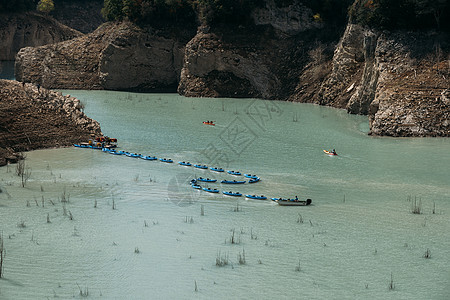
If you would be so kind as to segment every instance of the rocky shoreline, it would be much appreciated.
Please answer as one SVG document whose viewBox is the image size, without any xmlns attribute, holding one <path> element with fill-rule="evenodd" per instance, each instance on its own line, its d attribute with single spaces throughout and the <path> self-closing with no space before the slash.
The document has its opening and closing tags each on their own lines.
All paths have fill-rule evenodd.
<svg viewBox="0 0 450 300">
<path fill-rule="evenodd" d="M 94 136 L 102 135 L 99 123 L 87 117 L 82 111 L 82 105 L 79 100 L 69 95 L 65 96 L 60 93 L 36 86 L 32 84 L 9 80 L 0 80 L 0 114 L 3 118 L 0 118 L 0 167 L 9 162 L 13 162 L 21 157 L 21 152 L 45 148 L 68 146 L 88 139 Z"/>
</svg>

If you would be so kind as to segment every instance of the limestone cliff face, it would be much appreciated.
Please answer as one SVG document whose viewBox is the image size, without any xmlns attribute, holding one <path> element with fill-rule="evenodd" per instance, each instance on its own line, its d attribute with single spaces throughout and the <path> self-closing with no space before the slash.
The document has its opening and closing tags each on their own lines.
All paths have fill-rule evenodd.
<svg viewBox="0 0 450 300">
<path fill-rule="evenodd" d="M 186 45 L 184 66 L 181 72 L 181 79 L 178 88 L 178 92 L 186 96 L 203 97 L 256 97 L 271 98 L 274 89 L 277 82 L 277 77 L 271 71 L 267 61 L 261 51 L 257 52 L 254 46 L 247 46 L 244 52 L 237 44 L 224 42 L 219 35 L 208 32 L 208 28 L 200 28 L 196 36 Z"/>
<path fill-rule="evenodd" d="M 178 91 L 182 95 L 193 97 L 252 97 L 268 99 L 288 99 L 296 85 L 302 69 L 309 59 L 306 54 L 312 46 L 311 35 L 302 34 L 307 31 L 321 28 L 323 24 L 313 21 L 313 12 L 297 2 L 285 7 L 277 7 L 273 1 L 267 1 L 265 7 L 257 9 L 251 13 L 256 26 L 232 28 L 200 26 L 196 35 L 186 46 Z"/>
<path fill-rule="evenodd" d="M 282 10 L 266 8 L 254 13 L 255 22 L 263 25 L 234 28 L 226 27 L 211 28 L 203 26 L 190 38 L 164 34 L 159 31 L 140 28 L 129 23 L 108 23 L 101 26 L 93 33 L 65 42 L 34 48 L 23 48 L 16 57 L 16 79 L 26 82 L 40 83 L 43 87 L 64 88 L 159 91 L 175 91 L 176 86 L 181 95 L 196 97 L 249 97 L 307 102 L 347 109 L 348 113 L 369 115 L 371 134 L 395 136 L 449 136 L 449 97 L 447 89 L 450 85 L 449 64 L 444 60 L 450 53 L 450 38 L 431 32 L 381 32 L 350 23 L 336 47 L 330 39 L 326 42 L 317 41 L 316 35 L 321 30 L 315 23 L 288 22 L 291 15 Z M 301 17 L 311 12 L 297 10 L 296 20 L 310 19 Z"/>
<path fill-rule="evenodd" d="M 79 100 L 73 97 L 63 95 L 59 92 L 50 91 L 43 88 L 38 89 L 35 85 L 27 84 L 9 80 L 0 80 L 0 123 L 0 166 L 6 164 L 6 157 L 16 152 L 27 151 L 42 148 L 65 146 L 87 140 L 93 135 L 102 135 L 99 123 L 87 117 L 82 111 L 82 106 Z"/>
<path fill-rule="evenodd" d="M 431 33 L 385 32 L 381 33 L 353 24 L 349 24 L 334 54 L 331 73 L 321 86 L 317 102 L 321 104 L 337 107 L 346 108 L 349 113 L 369 115 L 371 129 L 370 133 L 376 135 L 403 136 L 450 136 L 448 123 L 449 111 L 448 101 L 445 101 L 450 80 L 448 76 L 449 65 L 433 58 L 433 49 L 440 40 L 448 40 Z M 448 51 L 448 46 L 445 42 L 439 45 Z"/>
<path fill-rule="evenodd" d="M 169 89 L 175 90 L 178 80 L 184 49 L 184 44 L 174 39 L 164 37 L 155 32 L 142 29 L 128 22 L 121 23 L 105 23 L 92 33 L 72 40 L 40 47 L 22 49 L 17 55 L 15 70 L 17 80 L 27 82 L 37 83 L 48 88 L 99 89 L 128 90 L 158 90 L 163 91 Z"/>
<path fill-rule="evenodd" d="M 317 102 L 323 105 L 328 105 L 340 108 L 345 108 L 349 102 L 350 99 L 355 92 L 356 88 L 360 86 L 365 58 L 364 43 L 366 32 L 361 26 L 350 24 L 346 29 L 342 38 L 335 50 L 332 62 L 332 70 L 326 81 L 321 85 L 319 93 L 320 96 Z"/>
<path fill-rule="evenodd" d="M 450 136 L 450 103 L 449 99 L 450 73 L 450 67 L 447 60 L 442 61 L 430 51 L 434 46 L 440 49 L 438 42 L 441 38 L 434 34 L 416 33 L 385 33 L 380 35 L 375 53 L 379 75 L 377 79 L 376 90 L 372 92 L 374 96 L 369 108 L 370 134 L 390 136 Z M 441 46 L 448 49 L 444 42 Z"/>
<path fill-rule="evenodd" d="M 157 91 L 175 91 L 179 80 L 179 72 L 183 60 L 184 44 L 174 39 L 168 38 L 144 31 L 136 27 L 129 32 L 124 32 L 118 35 L 115 39 L 108 43 L 99 56 L 99 69 L 101 82 L 101 86 L 106 89 Z"/>
<path fill-rule="evenodd" d="M 36 13 L 27 13 L 23 14 L 0 14 L 0 60 L 14 60 L 16 55 L 21 48 L 29 46 L 34 47 L 58 42 L 71 39 L 82 35 L 81 33 L 62 24 L 50 17 L 46 17 Z"/>
</svg>

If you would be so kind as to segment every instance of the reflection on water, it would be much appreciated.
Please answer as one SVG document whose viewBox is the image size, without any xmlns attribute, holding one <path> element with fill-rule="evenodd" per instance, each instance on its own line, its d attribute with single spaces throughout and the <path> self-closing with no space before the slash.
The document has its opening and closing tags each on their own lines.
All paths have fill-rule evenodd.
<svg viewBox="0 0 450 300">
<path fill-rule="evenodd" d="M 85 105 L 86 113 L 100 122 L 104 134 L 118 138 L 121 150 L 174 159 L 172 164 L 107 154 L 94 150 L 74 148 L 42 150 L 28 153 L 26 162 L 32 175 L 23 189 L 14 167 L 0 168 L 0 224 L 8 254 L 5 264 L 6 281 L 0 281 L 2 297 L 17 299 L 84 296 L 88 290 L 90 297 L 110 299 L 188 299 L 273 298 L 338 299 L 377 299 L 445 299 L 448 295 L 450 258 L 450 220 L 447 215 L 450 210 L 450 192 L 447 167 L 450 163 L 449 139 L 400 139 L 367 137 L 367 117 L 348 115 L 345 111 L 311 105 L 243 99 L 188 99 L 177 95 L 143 94 L 103 91 L 63 91 L 79 98 Z M 233 175 L 177 165 L 177 161 L 187 161 L 259 175 L 261 182 L 234 186 L 209 182 L 208 187 L 248 194 L 263 194 L 269 197 L 289 197 L 312 198 L 313 204 L 308 207 L 281 207 L 269 201 L 251 200 L 201 192 L 190 187 L 188 179 L 203 176 L 220 180 L 241 178 Z M 321 150 L 335 148 L 340 156 L 329 157 Z M 413 204 L 421 206 L 422 214 L 412 214 Z M 391 273 L 396 287 L 395 292 L 388 289 Z M 203 125 L 204 120 L 215 120 L 216 126 Z M 428 248 L 431 253 L 431 260 L 423 257 Z"/>
</svg>

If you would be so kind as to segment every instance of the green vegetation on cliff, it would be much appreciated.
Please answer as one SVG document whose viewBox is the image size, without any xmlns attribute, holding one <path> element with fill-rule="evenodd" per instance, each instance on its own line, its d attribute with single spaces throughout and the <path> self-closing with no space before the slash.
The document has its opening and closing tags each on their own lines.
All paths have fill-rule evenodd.
<svg viewBox="0 0 450 300">
<path fill-rule="evenodd" d="M 127 19 L 138 24 L 160 25 L 175 22 L 197 22 L 210 25 L 223 24 L 246 24 L 251 23 L 251 13 L 254 9 L 263 7 L 267 5 L 275 5 L 280 8 L 295 4 L 301 4 L 311 9 L 314 14 L 314 20 L 326 23 L 333 26 L 345 25 L 348 15 L 352 22 L 380 29 L 434 29 L 450 31 L 450 1 L 446 0 L 318 0 L 303 1 L 299 0 L 105 0 L 102 12 L 106 20 L 120 20 Z"/>
<path fill-rule="evenodd" d="M 316 20 L 337 25 L 344 25 L 347 20 L 347 10 L 354 0 L 312 0 L 308 1 L 290 0 L 274 0 L 270 1 L 266 0 L 105 0 L 102 12 L 106 20 L 110 21 L 127 19 L 138 24 L 145 24 L 156 25 L 174 21 L 181 22 L 197 22 L 210 25 L 225 24 L 236 25 L 252 23 L 251 12 L 257 8 L 261 8 L 270 3 L 274 4 L 278 7 L 285 7 L 295 4 L 297 5 L 301 3 L 305 6 L 311 8 L 315 15 Z"/>
<path fill-rule="evenodd" d="M 350 18 L 352 22 L 380 29 L 410 29 L 414 30 L 423 29 L 435 29 L 439 30 L 450 31 L 450 1 L 446 0 L 356 0 L 349 10 Z"/>
<path fill-rule="evenodd" d="M 41 0 L 38 2 L 37 9 L 38 11 L 43 12 L 48 14 L 50 12 L 54 10 L 54 4 L 52 0 Z"/>
<path fill-rule="evenodd" d="M 138 24 L 147 24 L 156 26 L 174 22 L 187 23 L 195 22 L 195 14 L 192 5 L 193 1 L 189 0 L 184 1 L 180 0 L 105 0 L 102 14 L 105 19 L 109 21 L 119 20 L 120 21 L 126 19 Z"/>
</svg>

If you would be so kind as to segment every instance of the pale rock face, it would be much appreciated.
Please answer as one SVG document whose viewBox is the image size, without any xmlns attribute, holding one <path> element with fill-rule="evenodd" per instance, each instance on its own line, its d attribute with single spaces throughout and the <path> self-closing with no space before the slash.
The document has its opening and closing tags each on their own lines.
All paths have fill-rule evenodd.
<svg viewBox="0 0 450 300">
<path fill-rule="evenodd" d="M 349 24 L 346 29 L 344 34 L 335 50 L 332 62 L 332 71 L 328 78 L 322 85 L 319 92 L 321 96 L 320 104 L 333 106 L 342 108 L 346 107 L 350 99 L 356 92 L 360 90 L 360 82 L 365 59 L 364 42 L 363 43 L 366 32 L 360 25 Z"/>
<path fill-rule="evenodd" d="M 180 83 L 178 89 L 179 93 L 189 96 L 230 97 L 258 97 L 269 98 L 272 96 L 271 91 L 277 80 L 274 74 L 270 72 L 267 63 L 263 57 L 259 57 L 257 53 L 251 52 L 242 53 L 237 45 L 230 45 L 222 42 L 220 38 L 214 34 L 204 33 L 200 30 L 196 36 L 187 44 L 185 52 L 184 63 L 181 73 Z"/>
<path fill-rule="evenodd" d="M 28 13 L 24 14 L 0 15 L 0 60 L 14 60 L 16 55 L 22 47 L 34 47 L 43 45 L 56 43 L 62 41 L 71 39 L 82 35 L 82 33 L 68 27 L 51 18 L 40 15 L 36 13 Z"/>
<path fill-rule="evenodd" d="M 450 107 L 446 91 L 450 82 L 449 78 L 440 74 L 429 57 L 427 45 L 433 45 L 434 37 L 428 33 L 420 33 L 414 34 L 403 32 L 379 32 L 353 24 L 349 24 L 335 51 L 332 64 L 332 71 L 320 88 L 320 104 L 346 108 L 349 113 L 369 115 L 370 127 L 370 134 L 375 135 L 400 136 L 450 136 L 450 129 L 447 121 L 450 117 Z"/>
<path fill-rule="evenodd" d="M 128 36 L 126 42 L 118 40 L 110 42 L 100 55 L 100 71 L 101 85 L 106 89 L 117 89 L 121 90 L 134 89 L 157 89 L 161 90 L 172 87 L 173 90 L 177 85 L 179 75 L 178 71 L 181 67 L 184 45 L 179 44 L 177 41 L 156 36 L 152 36 L 142 33 L 138 33 L 131 36 Z M 127 74 L 127 78 L 125 81 L 123 74 Z"/>
<path fill-rule="evenodd" d="M 101 26 L 93 33 L 68 41 L 35 48 L 23 48 L 16 57 L 16 78 L 21 81 L 37 83 L 50 88 L 71 88 L 92 89 L 174 91 L 177 86 L 180 94 L 190 97 L 219 97 L 285 99 L 296 93 L 295 85 L 304 78 L 315 91 L 311 102 L 346 109 L 351 114 L 369 114 L 370 134 L 396 136 L 450 136 L 449 76 L 441 76 L 448 71 L 443 64 L 438 72 L 434 61 L 429 59 L 435 38 L 432 33 L 380 32 L 349 23 L 344 34 L 335 49 L 332 62 L 327 62 L 327 72 L 319 79 L 303 77 L 307 73 L 308 49 L 297 33 L 316 24 L 309 24 L 299 16 L 299 23 L 290 23 L 291 15 L 282 9 L 265 7 L 267 11 L 255 13 L 260 24 L 272 24 L 279 31 L 267 26 L 247 28 L 230 28 L 213 32 L 207 27 L 201 27 L 189 42 L 141 29 L 130 23 L 108 23 Z M 292 37 L 285 32 L 294 32 Z"/>
<path fill-rule="evenodd" d="M 166 38 L 140 28 L 130 23 L 106 23 L 99 27 L 96 31 L 76 39 L 56 44 L 33 48 L 29 47 L 22 49 L 16 57 L 16 78 L 20 81 L 36 83 L 48 88 L 132 90 L 157 90 L 164 91 L 168 89 L 175 90 L 178 82 L 184 51 L 184 44 L 174 39 Z"/>
</svg>

